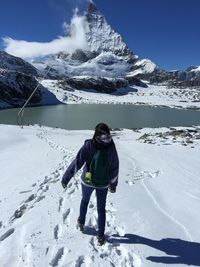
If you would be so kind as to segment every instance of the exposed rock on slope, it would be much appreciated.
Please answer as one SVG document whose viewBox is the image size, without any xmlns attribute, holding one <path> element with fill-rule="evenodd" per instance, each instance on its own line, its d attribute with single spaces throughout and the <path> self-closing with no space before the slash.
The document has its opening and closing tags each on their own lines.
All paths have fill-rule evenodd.
<svg viewBox="0 0 200 267">
<path fill-rule="evenodd" d="M 32 65 L 25 61 L 20 58 L 12 56 L 4 52 L 0 52 L 0 60 L 1 58 L 0 65 L 0 108 L 13 107 L 17 107 L 22 106 L 31 94 L 38 84 L 37 75 L 37 70 Z M 45 104 L 55 104 L 59 102 L 54 95 L 46 90 L 41 84 L 38 89 L 30 100 L 29 105 L 38 105 L 42 103 Z"/>
<path fill-rule="evenodd" d="M 13 56 L 3 51 L 0 51 L 0 69 L 10 70 L 13 71 L 18 71 L 18 72 L 30 75 L 37 76 L 37 71 L 35 67 L 29 63 L 18 57 Z"/>
<path fill-rule="evenodd" d="M 21 106 L 30 95 L 37 85 L 38 83 L 34 76 L 28 75 L 20 72 L 14 71 L 9 71 L 0 69 L 0 100 L 5 103 L 9 106 L 18 107 L 16 106 Z M 34 104 L 41 101 L 41 90 L 42 86 L 40 87 L 34 95 L 30 102 L 32 104 Z"/>
<path fill-rule="evenodd" d="M 91 49 L 91 51 L 95 51 L 99 53 L 104 52 L 111 52 L 116 55 L 126 57 L 130 60 L 136 60 L 137 56 L 132 53 L 129 49 L 126 44 L 123 40 L 120 34 L 116 33 L 112 28 L 107 22 L 105 18 L 99 11 L 94 4 L 95 3 L 90 3 L 88 7 L 88 10 L 86 14 L 86 18 L 89 26 L 89 30 L 86 35 L 87 36 L 88 44 Z"/>
</svg>

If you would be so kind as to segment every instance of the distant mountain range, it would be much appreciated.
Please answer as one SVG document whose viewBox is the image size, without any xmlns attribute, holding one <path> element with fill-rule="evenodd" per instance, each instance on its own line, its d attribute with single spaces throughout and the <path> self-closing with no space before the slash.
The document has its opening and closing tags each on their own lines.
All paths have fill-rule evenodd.
<svg viewBox="0 0 200 267">
<path fill-rule="evenodd" d="M 100 92 L 111 93 L 120 88 L 137 85 L 143 87 L 148 87 L 148 83 L 159 84 L 166 84 L 169 86 L 187 87 L 200 85 L 200 67 L 191 67 L 184 71 L 166 71 L 161 69 L 149 59 L 139 59 L 127 46 L 120 34 L 116 33 L 93 3 L 90 3 L 85 16 L 88 27 L 86 35 L 89 50 L 83 50 L 79 49 L 70 54 L 65 51 L 40 58 L 29 63 L 20 58 L 12 56 L 0 50 L 0 107 L 6 107 L 21 106 L 28 97 L 42 77 L 48 71 L 47 79 L 58 80 L 59 84 L 63 84 L 63 90 L 80 89 L 93 89 Z M 50 94 L 46 103 L 49 104 L 56 102 L 53 96 L 41 85 L 39 89 L 32 99 L 30 105 L 41 104 L 45 95 Z"/>
</svg>

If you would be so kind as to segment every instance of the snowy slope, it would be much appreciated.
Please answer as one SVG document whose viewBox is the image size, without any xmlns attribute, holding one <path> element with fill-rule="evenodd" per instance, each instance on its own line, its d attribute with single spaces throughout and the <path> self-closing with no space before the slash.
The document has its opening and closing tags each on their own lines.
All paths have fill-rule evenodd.
<svg viewBox="0 0 200 267">
<path fill-rule="evenodd" d="M 191 140 L 195 139 L 193 144 L 183 145 L 183 141 L 188 136 L 182 135 L 174 139 L 170 134 L 166 135 L 169 129 L 145 129 L 138 131 L 125 130 L 113 132 L 120 159 L 120 167 L 119 184 L 116 194 L 109 194 L 107 205 L 107 217 L 106 232 L 109 236 L 109 242 L 102 247 L 97 247 L 95 238 L 97 219 L 95 195 L 92 197 L 88 212 L 86 233 L 82 235 L 76 228 L 76 220 L 78 216 L 81 193 L 79 173 L 71 181 L 66 191 L 61 188 L 60 181 L 63 173 L 85 140 L 93 135 L 93 131 L 69 131 L 40 127 L 26 127 L 22 129 L 12 126 L 0 125 L 1 150 L 0 159 L 1 175 L 0 184 L 1 188 L 0 195 L 0 261 L 2 267 L 49 266 L 123 266 L 165 266 L 169 263 L 173 266 L 199 266 L 200 236 L 199 226 L 200 222 L 198 211 L 200 207 L 199 196 L 200 189 L 199 175 L 199 149 L 200 143 L 198 137 L 199 128 L 191 129 Z M 144 143 L 147 135 L 155 140 L 151 143 Z"/>
<path fill-rule="evenodd" d="M 16 71 L 12 71 L 0 69 L 0 108 L 18 107 L 23 105 L 38 85 L 39 81 L 33 76 L 20 72 Z M 39 85 L 38 89 L 33 96 L 29 104 L 30 106 L 47 105 L 58 104 L 60 103 L 55 96 L 55 95 L 41 85 Z"/>
<path fill-rule="evenodd" d="M 142 60 L 138 60 L 135 64 L 135 65 L 137 68 L 133 71 L 127 74 L 127 76 L 135 76 L 139 74 L 143 74 L 152 73 L 156 68 L 156 64 L 151 61 L 148 59 L 144 59 Z"/>
<path fill-rule="evenodd" d="M 8 53 L 0 51 L 0 109 L 3 108 L 17 107 L 22 106 L 37 86 L 40 81 L 36 78 L 38 75 L 36 69 L 32 65 L 25 61 L 20 58 L 10 55 Z M 29 104 L 33 106 L 42 105 L 47 105 L 56 104 L 60 103 L 52 93 L 47 89 L 40 85 L 39 85 L 38 89 L 33 96 Z"/>
<path fill-rule="evenodd" d="M 149 85 L 148 88 L 142 88 L 138 86 L 133 86 L 119 89 L 115 92 L 111 94 L 102 93 L 98 93 L 93 90 L 87 90 L 88 88 L 86 86 L 85 90 L 69 90 L 67 86 L 64 91 L 62 86 L 59 81 L 45 80 L 42 83 L 43 86 L 47 88 L 62 102 L 68 104 L 82 104 L 80 103 L 93 104 L 131 104 L 157 106 L 162 106 L 180 108 L 196 109 L 200 110 L 200 93 L 198 88 L 191 89 L 191 88 L 182 89 L 172 88 L 170 89 L 166 86 L 153 85 Z M 85 79 L 89 79 L 91 78 L 86 76 Z"/>
<path fill-rule="evenodd" d="M 31 75 L 37 76 L 37 72 L 36 68 L 35 68 L 30 64 L 22 59 L 18 57 L 13 56 L 3 51 L 0 51 L 0 69 L 2 69 L 14 71 L 27 74 L 29 75 L 33 74 Z"/>
<path fill-rule="evenodd" d="M 200 72 L 200 66 L 196 67 L 190 70 L 192 72 Z"/>
<path fill-rule="evenodd" d="M 71 60 L 69 55 L 67 60 L 65 57 L 64 59 L 59 56 L 51 57 L 50 58 L 46 57 L 43 63 L 34 63 L 34 66 L 38 68 L 43 75 L 46 70 L 47 66 L 50 66 L 54 71 L 49 72 L 56 77 L 62 77 L 66 79 L 69 77 L 87 75 L 93 77 L 93 78 L 98 77 L 113 77 L 115 78 L 120 77 L 124 77 L 129 69 L 130 69 L 130 65 L 121 57 L 111 53 L 112 52 L 102 52 L 101 54 L 85 62 L 81 62 L 76 60 Z"/>
</svg>

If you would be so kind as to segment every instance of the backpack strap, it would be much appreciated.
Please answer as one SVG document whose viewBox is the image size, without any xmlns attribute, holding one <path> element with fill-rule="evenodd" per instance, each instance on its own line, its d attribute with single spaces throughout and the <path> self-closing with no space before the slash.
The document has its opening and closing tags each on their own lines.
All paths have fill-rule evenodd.
<svg viewBox="0 0 200 267">
<path fill-rule="evenodd" d="M 93 151 L 90 152 L 92 152 L 88 159 L 86 161 L 87 172 L 88 171 L 90 170 L 90 165 L 93 158 L 97 151 L 97 149 L 96 149 L 94 144 L 92 140 L 93 139 L 88 139 L 84 141 L 86 142 L 84 143 L 89 142 L 91 143 L 91 147 Z"/>
</svg>

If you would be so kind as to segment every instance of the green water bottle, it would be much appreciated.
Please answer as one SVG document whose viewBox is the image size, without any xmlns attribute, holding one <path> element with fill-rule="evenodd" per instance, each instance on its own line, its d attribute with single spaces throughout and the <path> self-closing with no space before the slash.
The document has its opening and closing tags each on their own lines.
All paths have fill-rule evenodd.
<svg viewBox="0 0 200 267">
<path fill-rule="evenodd" d="M 86 172 L 85 177 L 86 182 L 89 183 L 91 182 L 91 178 L 92 178 L 91 172 Z"/>
</svg>

